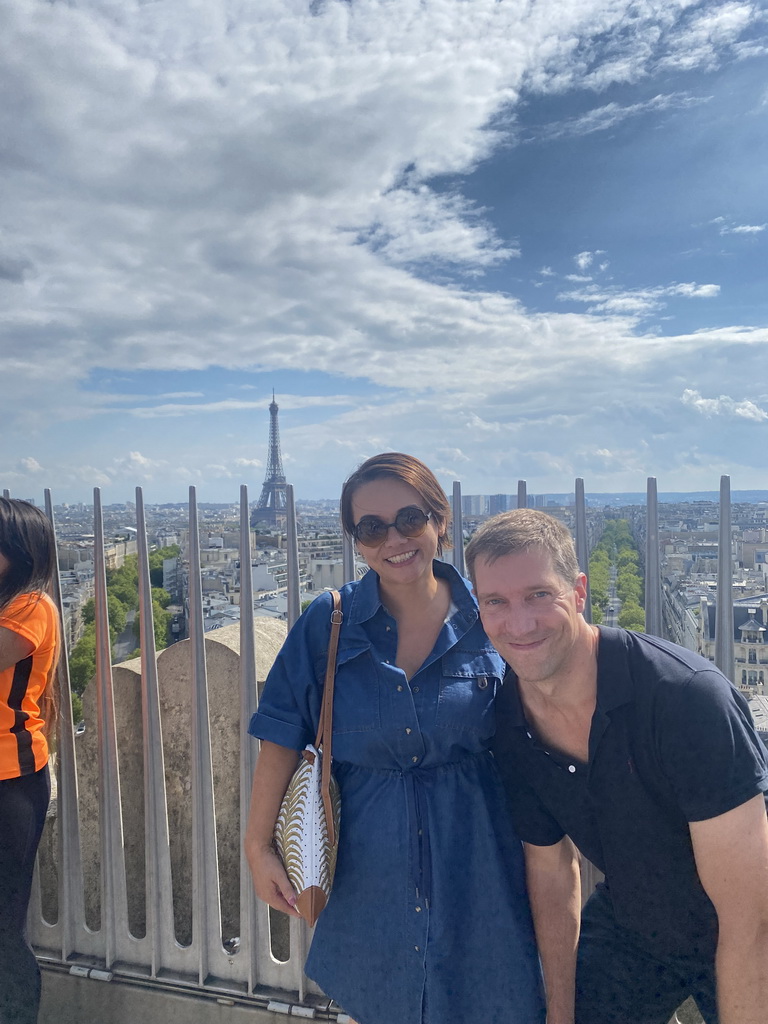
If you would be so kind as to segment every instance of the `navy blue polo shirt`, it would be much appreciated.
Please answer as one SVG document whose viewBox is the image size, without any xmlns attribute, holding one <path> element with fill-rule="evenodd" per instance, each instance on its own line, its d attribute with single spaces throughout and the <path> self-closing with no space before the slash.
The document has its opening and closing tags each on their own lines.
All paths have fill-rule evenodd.
<svg viewBox="0 0 768 1024">
<path fill-rule="evenodd" d="M 533 845 L 552 845 L 568 834 L 582 853 L 605 874 L 617 921 L 662 956 L 713 956 L 717 940 L 717 916 L 697 876 L 688 823 L 715 817 L 768 790 L 768 760 L 755 731 L 746 700 L 714 666 L 704 658 L 659 638 L 600 626 L 596 707 L 589 736 L 589 760 L 586 764 L 540 744 L 526 720 L 514 673 L 509 671 L 497 700 L 497 726 L 494 747 L 519 837 Z"/>
</svg>

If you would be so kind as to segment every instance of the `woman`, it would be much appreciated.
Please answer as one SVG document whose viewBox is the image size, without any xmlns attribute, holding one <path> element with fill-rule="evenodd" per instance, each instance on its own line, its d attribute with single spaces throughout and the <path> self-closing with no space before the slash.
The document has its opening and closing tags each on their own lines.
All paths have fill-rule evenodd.
<svg viewBox="0 0 768 1024">
<path fill-rule="evenodd" d="M 43 512 L 27 502 L 0 497 L 0 1020 L 12 1024 L 33 1024 L 37 1019 L 40 995 L 40 974 L 35 957 L 27 941 L 25 926 L 36 853 L 45 820 L 50 793 L 46 731 L 55 723 L 54 676 L 58 653 L 58 614 L 47 593 L 56 572 L 56 549 L 52 526 Z"/>
<path fill-rule="evenodd" d="M 413 456 L 389 452 L 369 459 L 345 482 L 341 499 L 341 519 L 371 571 L 341 589 L 343 613 L 334 699 L 333 766 L 341 791 L 342 815 L 336 877 L 329 903 L 318 922 L 305 971 L 360 1024 L 535 1024 L 544 1020 L 538 965 L 525 891 L 521 848 L 506 817 L 502 792 L 488 747 L 494 726 L 493 699 L 504 665 L 482 630 L 468 584 L 451 566 L 436 559 L 446 544 L 451 507 L 431 471 Z M 330 629 L 331 598 L 326 593 L 313 603 L 293 628 L 272 669 L 250 731 L 263 741 L 255 775 L 246 846 L 258 896 L 275 908 L 295 915 L 295 896 L 271 842 L 278 809 L 301 749 L 315 737 Z"/>
</svg>

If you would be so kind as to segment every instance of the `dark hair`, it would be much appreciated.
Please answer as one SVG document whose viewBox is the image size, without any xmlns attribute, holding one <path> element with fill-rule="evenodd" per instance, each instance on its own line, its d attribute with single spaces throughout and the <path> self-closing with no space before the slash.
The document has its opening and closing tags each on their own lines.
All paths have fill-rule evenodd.
<svg viewBox="0 0 768 1024">
<path fill-rule="evenodd" d="M 30 600 L 40 599 L 34 596 L 49 592 L 58 568 L 55 534 L 51 522 L 42 510 L 26 501 L 0 497 L 0 552 L 9 562 L 8 568 L 0 577 L 0 612 L 19 595 L 30 594 Z M 43 731 L 49 743 L 55 740 L 55 723 L 58 717 L 57 663 L 60 650 L 58 645 L 45 687 L 39 699 L 39 707 L 44 724 Z"/>
<path fill-rule="evenodd" d="M 26 501 L 0 497 L 0 553 L 10 562 L 7 571 L 0 576 L 0 611 L 21 594 L 49 591 L 57 569 L 56 544 L 52 524 L 43 511 Z"/>
<path fill-rule="evenodd" d="M 572 535 L 564 524 L 549 514 L 534 509 L 517 509 L 491 517 L 477 530 L 466 549 L 465 560 L 468 574 L 475 584 L 474 565 L 479 557 L 490 564 L 504 556 L 533 548 L 538 548 L 550 554 L 554 568 L 560 578 L 570 585 L 575 584 L 580 572 Z"/>
<path fill-rule="evenodd" d="M 343 485 L 340 502 L 340 511 L 343 530 L 352 537 L 355 525 L 352 504 L 354 494 L 359 487 L 374 480 L 389 477 L 410 485 L 418 492 L 434 519 L 438 532 L 438 554 L 442 554 L 443 548 L 451 546 L 448 531 L 451 520 L 451 507 L 445 494 L 431 470 L 416 457 L 398 452 L 388 452 L 371 457 L 359 466 Z"/>
</svg>

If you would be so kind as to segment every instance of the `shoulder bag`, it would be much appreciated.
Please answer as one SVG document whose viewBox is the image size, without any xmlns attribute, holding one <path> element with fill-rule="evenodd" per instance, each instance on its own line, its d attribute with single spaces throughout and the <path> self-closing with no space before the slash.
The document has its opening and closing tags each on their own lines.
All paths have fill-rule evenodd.
<svg viewBox="0 0 768 1024">
<path fill-rule="evenodd" d="M 296 909 L 312 927 L 326 905 L 331 891 L 336 862 L 340 816 L 340 798 L 338 785 L 331 772 L 334 686 L 339 633 L 343 616 L 339 591 L 332 591 L 333 604 L 330 639 L 320 717 L 315 742 L 306 746 L 298 766 L 291 779 L 281 804 L 274 830 L 274 843 L 290 881 L 297 893 Z"/>
</svg>

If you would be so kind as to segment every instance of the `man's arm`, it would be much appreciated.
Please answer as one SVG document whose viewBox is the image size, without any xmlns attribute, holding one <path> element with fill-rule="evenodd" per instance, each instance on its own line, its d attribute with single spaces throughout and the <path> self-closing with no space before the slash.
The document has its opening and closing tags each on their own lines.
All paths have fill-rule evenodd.
<svg viewBox="0 0 768 1024">
<path fill-rule="evenodd" d="M 721 1024 L 764 1024 L 768 1005 L 768 822 L 763 795 L 758 795 L 739 806 L 717 817 L 689 824 L 698 873 L 703 886 L 714 905 L 718 915 L 719 937 L 716 958 L 716 972 L 718 1003 Z"/>
<path fill-rule="evenodd" d="M 536 846 L 524 842 L 527 885 L 545 984 L 547 1005 L 547 1024 L 573 1024 L 574 1015 L 576 952 L 579 933 L 581 894 L 578 854 L 571 840 L 566 836 L 552 846 Z"/>
</svg>

